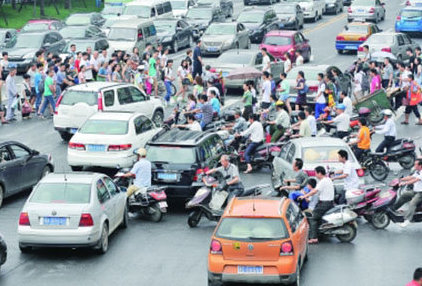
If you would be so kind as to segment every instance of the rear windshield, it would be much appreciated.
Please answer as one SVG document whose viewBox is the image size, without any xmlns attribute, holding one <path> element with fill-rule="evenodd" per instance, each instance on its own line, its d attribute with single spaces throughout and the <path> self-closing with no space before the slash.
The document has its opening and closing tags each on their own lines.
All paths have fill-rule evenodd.
<svg viewBox="0 0 422 286">
<path fill-rule="evenodd" d="M 167 162 L 173 164 L 192 164 L 196 162 L 195 149 L 194 147 L 190 147 L 168 146 L 151 146 L 151 145 L 147 147 L 147 157 L 149 161 L 154 162 L 160 161 L 161 162 Z"/>
<path fill-rule="evenodd" d="M 340 149 L 344 149 L 344 148 L 332 146 L 325 146 L 323 147 L 311 147 L 303 148 L 302 151 L 304 163 L 337 163 L 339 162 L 338 157 L 338 152 Z M 354 162 L 354 159 L 351 153 L 347 149 L 348 155 L 348 157 L 350 162 Z"/>
<path fill-rule="evenodd" d="M 392 44 L 394 39 L 392 38 L 395 37 L 391 35 L 379 34 L 373 34 L 372 37 L 371 35 L 367 41 L 367 44 L 383 44 L 387 45 Z"/>
<path fill-rule="evenodd" d="M 91 184 L 69 183 L 45 183 L 39 185 L 35 190 L 29 202 L 36 203 L 53 203 L 76 204 L 86 204 L 90 202 Z"/>
<path fill-rule="evenodd" d="M 91 16 L 89 15 L 72 15 L 67 19 L 65 23 L 69 26 L 72 25 L 87 25 L 91 23 Z"/>
<path fill-rule="evenodd" d="M 412 19 L 413 18 L 418 18 L 422 17 L 422 11 L 420 10 L 404 10 L 401 12 L 401 16 L 404 18 Z"/>
<path fill-rule="evenodd" d="M 285 225 L 283 220 L 278 218 L 224 218 L 221 222 L 216 233 L 217 237 L 228 239 L 248 241 L 271 240 L 277 240 L 284 239 L 288 237 L 288 232 Z"/>
<path fill-rule="evenodd" d="M 80 128 L 79 133 L 86 134 L 92 134 L 113 135 L 122 135 L 127 134 L 128 130 L 128 122 L 120 120 L 100 120 L 90 119 L 84 123 L 84 125 Z"/>
<path fill-rule="evenodd" d="M 74 105 L 78 103 L 83 102 L 90 106 L 93 106 L 97 104 L 97 102 L 98 94 L 93 92 L 89 92 L 73 90 L 69 90 L 63 94 L 63 97 L 60 103 L 60 105 Z"/>
</svg>

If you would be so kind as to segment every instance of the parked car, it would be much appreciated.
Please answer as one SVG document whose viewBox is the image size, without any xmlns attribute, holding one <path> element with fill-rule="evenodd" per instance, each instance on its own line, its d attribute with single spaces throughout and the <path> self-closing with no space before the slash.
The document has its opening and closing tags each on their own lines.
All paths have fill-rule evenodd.
<svg viewBox="0 0 422 286">
<path fill-rule="evenodd" d="M 35 59 L 35 53 L 41 49 L 44 49 L 45 53 L 46 54 L 50 52 L 58 54 L 63 49 L 66 44 L 65 40 L 62 37 L 58 32 L 49 30 L 42 32 L 23 32 L 18 34 L 16 44 L 10 49 L 6 49 L 9 55 L 9 64 L 16 64 L 18 73 L 25 73 L 28 69 L 30 65 Z"/>
<path fill-rule="evenodd" d="M 65 20 L 65 24 L 68 26 L 77 26 L 81 25 L 83 26 L 90 25 L 94 25 L 100 27 L 104 24 L 105 20 L 105 19 L 100 13 L 96 12 L 92 12 L 90 13 L 76 13 L 72 14 Z"/>
<path fill-rule="evenodd" d="M 343 31 L 337 35 L 335 44 L 337 52 L 341 54 L 345 51 L 357 51 L 360 45 L 362 45 L 372 34 L 378 33 L 382 31 L 376 24 L 367 22 L 352 22 L 345 26 Z"/>
<path fill-rule="evenodd" d="M 223 52 L 230 49 L 250 49 L 251 44 L 248 31 L 243 24 L 234 22 L 228 23 L 214 23 L 209 26 L 205 32 L 202 37 L 201 53 L 203 56 L 210 55 L 219 55 Z"/>
<path fill-rule="evenodd" d="M 230 72 L 243 67 L 253 67 L 259 70 L 262 70 L 262 54 L 256 50 L 244 49 L 234 50 L 229 50 L 220 55 L 212 66 L 217 72 L 221 72 L 223 76 L 227 76 Z M 282 73 L 284 70 L 284 65 L 282 61 L 278 61 L 269 53 L 271 69 L 271 73 L 276 75 Z M 242 88 L 244 80 L 231 80 L 225 79 L 224 84 L 225 88 Z M 275 77 L 276 82 L 279 82 L 279 77 Z"/>
<path fill-rule="evenodd" d="M 156 28 L 157 32 L 158 41 L 165 47 L 170 47 L 174 53 L 178 52 L 180 47 L 190 47 L 194 44 L 193 27 L 184 20 L 182 19 L 172 18 L 163 18 L 154 20 L 154 24 Z"/>
<path fill-rule="evenodd" d="M 21 143 L 14 141 L 8 141 L 0 143 L 0 208 L 4 198 L 6 198 L 21 191 L 26 190 L 37 184 L 39 180 L 49 173 L 54 171 L 54 167 L 51 155 L 42 154 Z"/>
<path fill-rule="evenodd" d="M 370 53 L 382 51 L 392 53 L 396 57 L 398 61 L 408 60 L 408 56 L 406 50 L 410 47 L 413 51 L 416 47 L 420 47 L 417 43 L 413 41 L 408 35 L 402 33 L 388 32 L 382 32 L 373 35 L 366 40 L 358 49 L 358 58 L 363 57 L 363 46 L 368 45 Z"/>
<path fill-rule="evenodd" d="M 349 160 L 356 171 L 362 185 L 364 182 L 363 177 L 365 173 L 348 144 L 341 139 L 329 137 L 320 137 L 316 140 L 311 137 L 294 139 L 282 147 L 279 155 L 274 158 L 273 162 L 272 181 L 274 186 L 280 186 L 282 181 L 285 179 L 291 179 L 295 177 L 295 172 L 292 167 L 295 158 L 299 158 L 303 160 L 304 164 L 302 169 L 307 173 L 309 177 L 315 177 L 315 169 L 318 166 L 325 166 L 329 163 L 330 170 L 335 170 L 342 169 L 342 163 L 338 161 L 338 151 L 342 149 L 347 151 Z M 341 190 L 344 186 L 343 180 L 335 180 L 333 182 L 337 190 Z"/>
<path fill-rule="evenodd" d="M 381 3 L 380 0 L 353 0 L 351 4 L 348 9 L 348 18 L 347 18 L 349 22 L 356 20 L 367 21 L 372 21 L 376 23 L 385 19 L 385 14 L 386 12 L 384 7 L 384 3 Z"/>
<path fill-rule="evenodd" d="M 172 6 L 173 14 L 176 17 L 182 17 L 186 16 L 187 13 L 190 8 L 194 6 L 196 2 L 193 0 L 170 0 L 171 6 Z"/>
<path fill-rule="evenodd" d="M 84 39 L 73 39 L 67 43 L 67 44 L 63 51 L 61 52 L 60 56 L 64 61 L 69 55 L 70 57 L 71 51 L 70 47 L 73 43 L 76 47 L 77 51 L 86 51 L 88 47 L 92 48 L 92 50 L 97 51 L 107 50 L 109 46 L 108 42 L 106 38 L 88 38 Z"/>
<path fill-rule="evenodd" d="M 309 89 L 307 96 L 307 101 L 309 104 L 313 104 L 318 88 L 318 73 L 324 73 L 322 74 L 330 73 L 334 69 L 337 73 L 339 77 L 339 81 L 340 89 L 345 91 L 350 95 L 352 91 L 352 78 L 350 74 L 346 74 L 341 72 L 339 68 L 335 66 L 325 65 L 312 65 L 308 64 L 303 66 L 295 67 L 288 73 L 286 78 L 289 83 L 290 89 L 289 93 L 291 98 L 290 102 L 295 102 L 297 96 L 297 92 L 294 88 L 296 85 L 296 78 L 299 71 L 303 71 L 306 79 L 306 83 Z"/>
<path fill-rule="evenodd" d="M 26 253 L 31 251 L 33 247 L 69 247 L 73 248 L 86 247 L 92 247 L 101 255 L 108 251 L 108 238 L 119 226 L 126 228 L 128 224 L 127 201 L 126 193 L 121 191 L 114 183 L 112 179 L 103 174 L 83 172 L 79 173 L 49 174 L 36 186 L 27 200 L 20 214 L 18 225 L 18 241 L 21 252 Z"/>
<path fill-rule="evenodd" d="M 17 31 L 14 29 L 0 29 L 0 49 L 9 49 L 13 47 L 16 43 L 17 39 Z"/>
<path fill-rule="evenodd" d="M 212 6 L 210 7 L 194 7 L 189 10 L 186 15 L 185 20 L 195 28 L 193 30 L 195 38 L 199 38 L 210 24 L 216 22 L 225 22 L 225 16 L 219 7 Z"/>
<path fill-rule="evenodd" d="M 407 0 L 405 3 L 406 6 L 411 6 L 422 7 L 422 0 Z"/>
<path fill-rule="evenodd" d="M 114 168 L 118 167 L 127 168 L 132 167 L 137 158 L 135 151 L 139 148 L 144 147 L 146 143 L 160 130 L 150 119 L 141 113 L 121 112 L 100 112 L 89 117 L 73 136 L 70 140 L 68 145 L 67 160 L 69 165 L 73 171 L 79 171 L 86 167 L 90 167 L 94 166 L 99 167 Z"/>
<path fill-rule="evenodd" d="M 168 197 L 188 198 L 193 196 L 199 186 L 196 185 L 197 177 L 203 170 L 211 169 L 217 165 L 221 156 L 226 152 L 224 142 L 217 133 L 180 130 L 176 129 L 164 130 L 157 134 L 146 144 L 147 154 L 147 158 L 152 164 L 152 184 L 167 186 L 166 193 Z"/>
<path fill-rule="evenodd" d="M 261 43 L 264 37 L 264 35 L 270 31 L 279 29 L 278 19 L 276 13 L 273 8 L 269 7 L 263 7 L 253 6 L 244 8 L 237 18 L 237 22 L 243 24 L 249 31 L 249 37 L 252 43 Z"/>
<path fill-rule="evenodd" d="M 395 31 L 398 32 L 422 32 L 422 4 L 420 7 L 408 6 L 400 11 L 400 12 L 396 19 L 395 26 Z"/>
<path fill-rule="evenodd" d="M 305 61 L 306 62 L 310 61 L 311 55 L 311 47 L 308 39 L 300 32 L 296 31 L 280 30 L 272 31 L 266 34 L 261 45 L 259 49 L 266 48 L 269 53 L 276 58 L 285 60 L 284 56 L 286 52 L 293 51 L 300 51 Z"/>
<path fill-rule="evenodd" d="M 2 265 L 5 264 L 5 263 L 7 259 L 7 246 L 4 238 L 0 232 L 0 269 Z"/>
<path fill-rule="evenodd" d="M 97 26 L 93 25 L 87 25 L 85 26 L 66 26 L 64 27 L 59 31 L 63 38 L 69 41 L 72 39 L 79 39 L 97 37 L 106 37 L 105 33 Z"/>
<path fill-rule="evenodd" d="M 152 120 L 158 127 L 163 122 L 164 114 L 164 109 L 161 100 L 150 97 L 146 95 L 134 85 L 124 83 L 102 82 L 92 82 L 84 84 L 68 87 L 59 98 L 56 105 L 56 111 L 53 118 L 54 127 L 59 133 L 63 140 L 67 141 L 90 116 L 100 111 L 140 112 Z"/>
<path fill-rule="evenodd" d="M 63 22 L 59 21 L 60 20 L 40 19 L 35 19 L 33 20 L 29 20 L 25 25 L 20 31 L 21 32 L 45 31 L 48 30 L 59 30 L 64 26 Z"/>
<path fill-rule="evenodd" d="M 299 285 L 301 270 L 307 259 L 308 251 L 308 240 L 309 226 L 305 215 L 294 202 L 286 198 L 243 197 L 245 198 L 233 198 L 226 208 L 212 236 L 208 258 L 208 285 L 221 285 L 226 282 L 262 284 L 293 285 Z"/>
<path fill-rule="evenodd" d="M 279 29 L 289 29 L 298 30 L 303 28 L 304 22 L 304 15 L 302 10 L 300 6 L 296 3 L 282 3 L 273 6 L 279 21 Z"/>
<path fill-rule="evenodd" d="M 342 12 L 344 7 L 343 0 L 325 0 L 325 13 L 328 14 L 335 14 L 335 15 Z"/>
<path fill-rule="evenodd" d="M 231 0 L 218 0 L 218 2 L 217 2 L 214 0 L 198 0 L 196 4 L 200 7 L 203 6 L 210 6 L 217 5 L 221 10 L 225 16 L 227 18 L 233 16 L 233 10 L 234 12 L 233 5 L 233 1 Z"/>
<path fill-rule="evenodd" d="M 101 14 L 104 18 L 108 19 L 107 18 L 115 16 L 119 16 L 123 14 L 124 8 L 125 7 L 124 3 L 105 3 L 103 10 L 102 9 Z"/>
<path fill-rule="evenodd" d="M 325 12 L 325 2 L 321 0 L 298 0 L 300 1 L 294 0 L 286 0 L 287 2 L 291 2 L 298 3 L 302 9 L 303 11 L 305 20 L 310 20 L 314 22 L 316 22 L 320 19 L 322 19 L 322 16 Z"/>
</svg>

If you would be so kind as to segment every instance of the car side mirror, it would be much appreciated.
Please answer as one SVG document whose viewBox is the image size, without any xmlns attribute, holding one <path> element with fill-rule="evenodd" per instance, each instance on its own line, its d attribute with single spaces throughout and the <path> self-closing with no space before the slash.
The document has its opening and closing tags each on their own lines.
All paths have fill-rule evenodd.
<svg viewBox="0 0 422 286">
<path fill-rule="evenodd" d="M 35 150 L 32 150 L 31 153 L 31 155 L 35 156 L 40 154 L 39 151 Z"/>
</svg>

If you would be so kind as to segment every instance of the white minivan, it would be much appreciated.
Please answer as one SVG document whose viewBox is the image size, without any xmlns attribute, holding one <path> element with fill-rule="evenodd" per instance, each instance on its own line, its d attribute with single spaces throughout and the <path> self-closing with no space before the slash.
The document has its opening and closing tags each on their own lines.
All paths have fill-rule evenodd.
<svg viewBox="0 0 422 286">
<path fill-rule="evenodd" d="M 172 8 L 171 4 L 169 0 L 137 0 L 127 4 L 123 11 L 123 15 L 135 15 L 139 18 L 148 19 L 153 19 L 158 17 L 167 18 L 173 16 Z"/>
<path fill-rule="evenodd" d="M 63 140 L 68 141 L 77 131 L 90 116 L 97 112 L 106 111 L 116 111 L 139 112 L 151 119 L 159 127 L 163 121 L 164 115 L 164 108 L 161 99 L 151 98 L 145 94 L 133 84 L 106 82 L 91 82 L 69 87 L 64 91 L 57 101 L 55 112 L 53 119 L 54 127 L 59 133 Z"/>
</svg>

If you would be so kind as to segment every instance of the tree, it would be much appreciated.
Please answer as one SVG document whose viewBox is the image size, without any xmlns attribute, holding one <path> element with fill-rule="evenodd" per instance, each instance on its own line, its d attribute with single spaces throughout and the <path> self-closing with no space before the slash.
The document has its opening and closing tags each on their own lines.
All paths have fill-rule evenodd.
<svg viewBox="0 0 422 286">
<path fill-rule="evenodd" d="M 65 0 L 64 4 L 64 8 L 67 9 L 71 9 L 71 0 Z"/>
<path fill-rule="evenodd" d="M 45 0 L 40 0 L 40 15 L 41 17 L 45 17 L 46 16 L 45 13 Z"/>
</svg>

